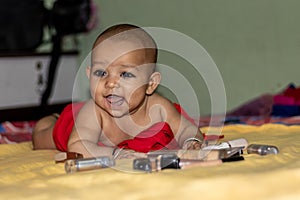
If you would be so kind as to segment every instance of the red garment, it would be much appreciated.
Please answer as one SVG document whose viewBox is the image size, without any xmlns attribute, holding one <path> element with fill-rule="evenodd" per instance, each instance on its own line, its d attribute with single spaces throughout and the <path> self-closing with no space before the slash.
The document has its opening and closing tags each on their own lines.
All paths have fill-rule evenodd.
<svg viewBox="0 0 300 200">
<path fill-rule="evenodd" d="M 157 150 L 161 149 L 165 147 L 171 149 L 175 149 L 179 147 L 177 143 L 174 139 L 174 135 L 169 125 L 164 122 L 162 122 L 155 124 L 148 129 L 143 131 L 139 134 L 133 139 L 123 141 L 117 146 L 130 149 L 140 152 L 147 152 L 151 150 Z M 74 115 L 76 119 L 76 117 L 84 104 L 83 102 L 78 103 L 70 104 L 66 106 L 56 123 L 53 132 L 53 138 L 56 146 L 58 150 L 63 151 L 67 151 L 68 140 L 74 125 Z M 193 122 L 192 118 L 189 118 L 185 111 L 177 104 L 173 104 L 179 112 Z"/>
<path fill-rule="evenodd" d="M 126 140 L 117 145 L 119 146 L 118 147 L 127 149 L 131 149 L 134 150 L 138 152 L 142 152 L 146 153 L 152 150 L 159 150 L 164 148 L 171 149 L 176 149 L 180 148 L 176 141 L 173 140 L 174 138 L 173 132 L 168 124 L 164 122 L 160 122 L 155 124 L 151 127 L 146 130 L 145 130 L 140 133 L 135 137 L 132 139 Z"/>
<path fill-rule="evenodd" d="M 76 117 L 80 110 L 84 104 L 85 103 L 81 102 L 79 103 L 75 103 L 67 105 L 62 112 L 55 125 L 52 133 L 54 142 L 58 150 L 63 151 L 67 151 L 67 146 L 70 134 L 71 134 L 74 124 L 74 116 Z"/>
</svg>

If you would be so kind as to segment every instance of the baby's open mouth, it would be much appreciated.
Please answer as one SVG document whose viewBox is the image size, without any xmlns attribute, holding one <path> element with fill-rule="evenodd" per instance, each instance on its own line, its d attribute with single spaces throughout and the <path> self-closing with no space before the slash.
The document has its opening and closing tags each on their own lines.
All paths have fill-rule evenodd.
<svg viewBox="0 0 300 200">
<path fill-rule="evenodd" d="M 113 106 L 121 106 L 125 100 L 124 97 L 123 97 L 116 95 L 110 95 L 106 96 L 106 98 L 107 102 Z"/>
</svg>

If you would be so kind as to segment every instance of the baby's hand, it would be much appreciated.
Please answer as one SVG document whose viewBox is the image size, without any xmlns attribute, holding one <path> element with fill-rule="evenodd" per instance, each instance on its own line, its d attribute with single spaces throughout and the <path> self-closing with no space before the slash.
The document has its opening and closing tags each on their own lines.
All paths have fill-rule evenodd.
<svg viewBox="0 0 300 200">
<path fill-rule="evenodd" d="M 192 150 L 200 150 L 201 148 L 202 143 L 201 143 L 198 141 L 188 141 L 184 143 L 183 148 L 183 149 Z"/>
<path fill-rule="evenodd" d="M 120 149 L 120 152 L 116 155 L 114 159 L 130 159 L 141 158 L 145 158 L 148 156 L 144 153 L 136 152 L 134 150 L 124 149 Z"/>
</svg>

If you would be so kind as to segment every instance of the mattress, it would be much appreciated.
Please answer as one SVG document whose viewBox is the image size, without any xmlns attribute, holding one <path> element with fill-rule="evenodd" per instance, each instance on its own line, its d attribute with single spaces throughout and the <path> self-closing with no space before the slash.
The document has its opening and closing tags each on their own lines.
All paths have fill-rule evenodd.
<svg viewBox="0 0 300 200">
<path fill-rule="evenodd" d="M 0 185 L 1 199 L 28 199 L 32 200 L 65 199 L 141 199 L 145 200 L 150 199 L 238 199 L 300 199 L 300 126 L 293 125 L 289 126 L 282 124 L 265 124 L 257 126 L 238 124 L 224 126 L 221 133 L 225 135 L 223 140 L 226 141 L 240 138 L 244 138 L 251 144 L 265 144 L 277 146 L 280 152 L 276 154 L 262 156 L 255 154 L 243 153 L 244 161 L 226 162 L 220 165 L 203 167 L 199 166 L 186 169 L 170 169 L 149 173 L 132 171 L 132 160 L 124 160 L 117 163 L 116 167 L 72 173 L 65 173 L 64 163 L 55 164 L 54 157 L 58 150 L 41 150 L 33 151 L 31 142 L 26 141 L 21 143 L 0 145 Z M 203 127 L 201 131 L 216 133 L 220 129 Z"/>
</svg>

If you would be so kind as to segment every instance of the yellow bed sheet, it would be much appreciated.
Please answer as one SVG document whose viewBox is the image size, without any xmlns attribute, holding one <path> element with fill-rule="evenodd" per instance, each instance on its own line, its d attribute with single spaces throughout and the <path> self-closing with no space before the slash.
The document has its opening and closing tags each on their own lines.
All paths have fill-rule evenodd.
<svg viewBox="0 0 300 200">
<path fill-rule="evenodd" d="M 198 167 L 182 170 L 165 170 L 160 172 L 148 174 L 142 173 L 131 173 L 111 168 L 68 174 L 64 170 L 64 164 L 55 164 L 53 157 L 57 151 L 46 150 L 32 151 L 32 146 L 30 142 L 18 144 L 0 145 L 0 199 L 28 199 L 32 200 L 65 199 L 126 199 L 130 200 L 167 199 L 252 199 L 300 199 L 300 126 L 288 126 L 276 124 L 267 124 L 262 126 L 229 125 L 223 128 L 224 139 L 228 140 L 240 138 L 246 138 L 249 143 L 254 143 L 275 145 L 280 149 L 280 154 L 264 156 L 244 154 L 245 160 L 237 162 L 224 163 L 218 166 L 208 167 Z"/>
</svg>

